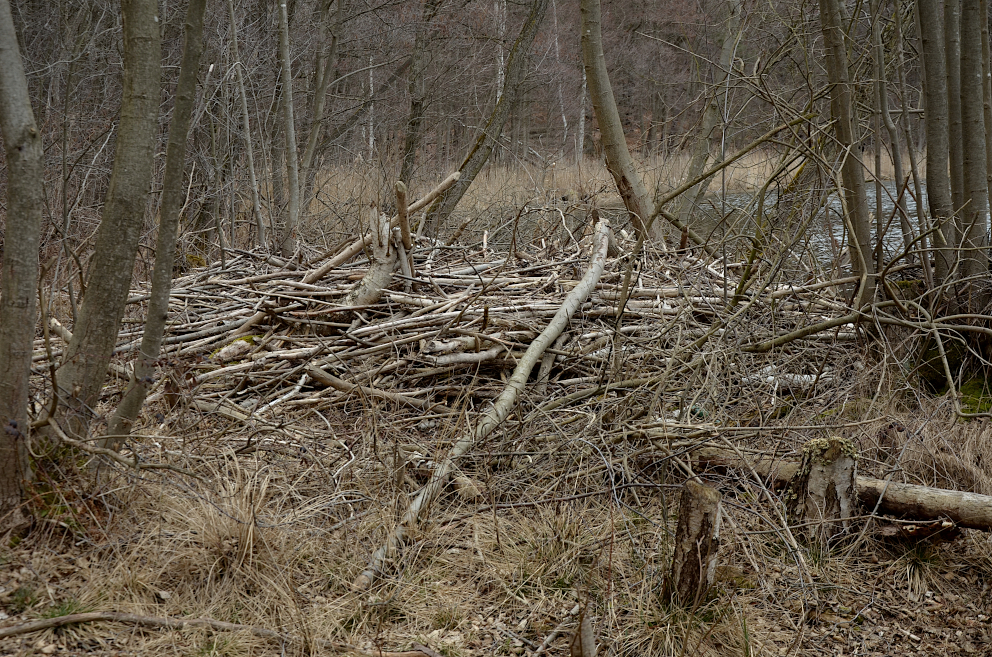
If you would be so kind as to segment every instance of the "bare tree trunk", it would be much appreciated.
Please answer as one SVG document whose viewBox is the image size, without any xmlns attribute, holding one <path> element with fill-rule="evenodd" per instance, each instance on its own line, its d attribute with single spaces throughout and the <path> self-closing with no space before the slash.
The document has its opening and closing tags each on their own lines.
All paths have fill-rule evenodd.
<svg viewBox="0 0 992 657">
<path fill-rule="evenodd" d="M 71 417 L 65 432 L 71 437 L 84 438 L 101 390 L 118 334 L 130 285 L 138 243 L 144 226 L 145 212 L 151 184 L 154 153 L 158 130 L 158 113 L 160 101 L 161 57 L 160 26 L 157 3 L 153 0 L 122 0 L 124 35 L 123 95 L 114 164 L 106 203 L 98 232 L 85 295 L 59 374 L 60 394 Z"/>
<path fill-rule="evenodd" d="M 722 119 L 720 98 L 722 93 L 724 107 L 727 101 L 725 86 L 737 47 L 741 7 L 740 0 L 724 0 L 723 4 L 727 12 L 720 35 L 721 43 L 721 52 L 718 64 L 714 71 L 713 86 L 707 93 L 701 124 L 701 128 L 684 180 L 693 180 L 703 172 L 713 148 L 713 143 L 718 134 L 717 129 Z M 712 178 L 708 178 L 680 197 L 676 214 L 682 223 L 688 225 L 691 212 L 700 203 L 708 188 Z"/>
<path fill-rule="evenodd" d="M 262 248 L 268 249 L 267 237 L 262 217 L 258 185 L 254 160 L 247 96 L 244 83 L 243 66 L 240 60 L 237 33 L 237 19 L 233 0 L 228 0 L 228 7 L 231 24 L 231 38 L 232 64 L 235 68 L 235 72 L 238 89 L 241 117 L 251 192 L 253 213 L 256 225 L 257 245 Z"/>
<path fill-rule="evenodd" d="M 470 186 L 489 158 L 502 133 L 503 127 L 514 104 L 523 75 L 528 53 L 547 9 L 548 0 L 533 0 L 530 12 L 507 58 L 504 90 L 473 146 L 459 168 L 460 176 L 457 182 L 441 195 L 427 211 L 424 220 L 434 230 L 439 230 Z"/>
<path fill-rule="evenodd" d="M 576 159 L 581 169 L 581 165 L 585 152 L 586 118 L 587 78 L 585 69 L 583 66 L 582 75 L 582 83 L 580 96 L 577 147 Z"/>
<path fill-rule="evenodd" d="M 401 169 L 398 179 L 408 184 L 412 183 L 417 153 L 420 147 L 421 135 L 426 98 L 424 71 L 430 46 L 431 27 L 443 0 L 424 0 L 421 19 L 417 26 L 411 62 L 408 87 L 410 98 L 410 104 L 404 140 Z"/>
<path fill-rule="evenodd" d="M 30 478 L 30 465 L 27 458 L 29 379 L 36 322 L 36 299 L 38 288 L 40 234 L 44 204 L 44 160 L 42 140 L 32 110 L 29 91 L 19 49 L 9 1 L 0 0 L 0 124 L 5 150 L 7 173 L 7 200 L 2 270 L 0 274 L 0 531 L 21 530 L 29 522 L 22 509 L 23 481 Z"/>
<path fill-rule="evenodd" d="M 190 0 L 184 25 L 185 40 L 167 149 L 158 235 L 148 312 L 138 357 L 135 362 L 133 377 L 109 425 L 107 436 L 100 441 L 102 447 L 118 450 L 141 409 L 155 373 L 155 362 L 159 357 L 166 324 L 177 237 L 180 210 L 183 202 L 185 159 L 189 128 L 196 95 L 196 85 L 203 38 L 203 22 L 206 0 Z"/>
<path fill-rule="evenodd" d="M 855 512 L 857 504 L 856 480 L 857 476 L 857 448 L 849 438 L 812 439 L 804 446 L 802 459 L 799 468 L 789 483 L 785 498 L 791 524 L 804 524 L 807 533 L 813 541 L 825 548 L 833 537 L 846 530 Z"/>
<path fill-rule="evenodd" d="M 874 263 L 871 257 L 870 222 L 862 162 L 857 155 L 856 121 L 852 90 L 849 80 L 847 51 L 839 0 L 819 0 L 823 34 L 826 47 L 826 67 L 831 89 L 831 112 L 835 122 L 834 129 L 839 148 L 844 152 L 841 174 L 847 217 L 850 221 L 849 242 L 853 272 L 866 277 L 855 306 L 870 300 L 874 294 Z"/>
<path fill-rule="evenodd" d="M 720 539 L 721 495 L 717 490 L 690 479 L 684 483 L 679 506 L 679 514 L 671 569 L 665 583 L 664 597 L 677 604 L 691 608 L 700 606 L 714 582 Z"/>
<path fill-rule="evenodd" d="M 954 213 L 961 213 L 964 202 L 964 174 L 961 113 L 961 45 L 960 40 L 961 0 L 945 0 L 944 11 L 944 31 L 948 110 L 950 175 L 953 209 Z M 950 246 L 959 247 L 961 238 L 961 216 L 956 214 L 956 239 Z M 956 261 L 959 253 L 955 250 Z"/>
<path fill-rule="evenodd" d="M 319 79 L 315 92 L 314 105 L 308 138 L 302 161 L 302 172 L 301 176 L 303 187 L 301 194 L 301 211 L 305 211 L 309 205 L 314 188 L 318 147 L 325 117 L 326 97 L 334 72 L 334 63 L 337 55 L 338 33 L 340 29 L 344 0 L 337 0 L 338 4 L 333 22 L 330 28 L 330 42 L 318 62 Z M 330 22 L 330 16 L 324 16 L 324 22 Z"/>
<path fill-rule="evenodd" d="M 872 34 L 876 84 L 876 93 L 878 101 L 878 111 L 889 139 L 897 192 L 897 206 L 904 247 L 908 252 L 912 249 L 915 236 L 909 219 L 904 189 L 904 173 L 899 136 L 889 112 L 887 84 L 885 74 L 885 60 L 881 26 L 881 9 L 878 0 L 873 0 L 872 17 Z M 883 142 L 881 135 L 876 134 L 876 151 L 880 152 Z M 881 216 L 881 204 L 876 204 L 876 216 Z"/>
<path fill-rule="evenodd" d="M 981 277 L 988 271 L 987 249 L 988 211 L 989 203 L 986 161 L 986 136 L 985 131 L 983 71 L 981 34 L 983 17 L 981 13 L 981 0 L 963 0 L 961 19 L 961 105 L 965 200 L 962 216 L 963 238 L 962 273 L 963 277 Z"/>
<path fill-rule="evenodd" d="M 938 2 L 922 2 L 917 4 L 923 55 L 925 106 L 924 117 L 927 141 L 926 158 L 926 174 L 928 202 L 932 224 L 939 228 L 932 236 L 937 247 L 935 267 L 935 284 L 940 285 L 945 282 L 952 269 L 954 255 L 952 250 L 957 241 L 956 228 L 953 218 L 950 177 L 948 171 L 948 151 L 949 147 L 947 71 L 945 44 L 943 34 L 943 14 Z"/>
<path fill-rule="evenodd" d="M 922 201 L 923 193 L 916 145 L 912 136 L 909 107 L 910 102 L 909 88 L 906 81 L 903 43 L 904 35 L 902 20 L 902 14 L 899 10 L 899 4 L 896 0 L 894 4 L 897 75 L 901 100 L 901 123 L 908 156 L 910 161 L 911 173 L 915 192 L 917 225 L 919 232 L 917 247 L 920 251 L 924 274 L 924 278 L 928 288 L 932 288 L 934 280 L 928 245 L 932 238 L 928 235 L 927 223 Z"/>
<path fill-rule="evenodd" d="M 293 96 L 293 81 L 291 69 L 289 34 L 289 23 L 286 0 L 279 0 L 278 10 L 279 20 L 279 46 L 282 82 L 282 107 L 286 148 L 285 155 L 288 189 L 288 199 L 286 220 L 279 235 L 279 252 L 285 258 L 290 258 L 295 254 L 300 208 L 299 162 L 296 141 Z"/>
<path fill-rule="evenodd" d="M 580 4 L 583 63 L 594 109 L 602 138 L 607 167 L 614 179 L 619 193 L 630 216 L 632 225 L 639 237 L 647 239 L 649 222 L 654 213 L 653 202 L 636 169 L 628 148 L 605 62 L 602 39 L 600 0 L 581 0 Z M 654 229 L 653 233 L 660 234 L 660 230 Z"/>
</svg>

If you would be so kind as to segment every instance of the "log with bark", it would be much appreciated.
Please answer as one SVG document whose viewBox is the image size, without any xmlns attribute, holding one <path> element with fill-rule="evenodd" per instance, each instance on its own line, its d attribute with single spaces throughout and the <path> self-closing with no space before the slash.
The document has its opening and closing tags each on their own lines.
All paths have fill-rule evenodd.
<svg viewBox="0 0 992 657">
<path fill-rule="evenodd" d="M 857 499 L 863 509 L 919 521 L 949 520 L 961 527 L 992 532 L 992 496 L 882 480 L 858 475 L 856 479 Z M 734 451 L 718 448 L 704 448 L 697 451 L 696 458 L 701 467 L 745 469 L 752 467 L 760 475 L 768 480 L 768 484 L 775 487 L 785 486 L 794 476 L 799 468 L 799 463 L 780 459 L 772 456 L 757 456 L 745 462 Z"/>
</svg>

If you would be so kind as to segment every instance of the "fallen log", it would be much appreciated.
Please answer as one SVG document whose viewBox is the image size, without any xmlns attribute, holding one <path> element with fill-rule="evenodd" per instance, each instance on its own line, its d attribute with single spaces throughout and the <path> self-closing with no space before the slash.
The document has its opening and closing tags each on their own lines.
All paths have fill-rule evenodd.
<svg viewBox="0 0 992 657">
<path fill-rule="evenodd" d="M 962 491 L 956 491 L 888 481 L 858 475 L 856 479 L 857 498 L 863 508 L 903 518 L 921 521 L 948 519 L 961 527 L 992 532 L 992 496 Z M 741 469 L 751 467 L 773 487 L 784 487 L 798 471 L 799 463 L 768 456 L 759 456 L 746 463 L 732 451 L 718 448 L 704 448 L 696 451 L 696 460 L 702 469 L 706 467 Z"/>
</svg>

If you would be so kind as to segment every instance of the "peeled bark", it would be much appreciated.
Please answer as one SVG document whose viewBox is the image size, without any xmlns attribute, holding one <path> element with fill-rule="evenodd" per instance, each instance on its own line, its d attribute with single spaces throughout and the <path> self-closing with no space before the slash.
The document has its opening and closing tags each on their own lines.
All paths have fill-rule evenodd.
<svg viewBox="0 0 992 657">
<path fill-rule="evenodd" d="M 952 270 L 954 254 L 952 249 L 957 240 L 951 195 L 951 186 L 948 168 L 949 129 L 948 124 L 947 66 L 943 35 L 943 14 L 938 2 L 922 2 L 917 4 L 923 53 L 925 108 L 924 117 L 927 140 L 926 167 L 927 195 L 932 225 L 938 228 L 933 237 L 937 249 L 934 275 L 936 285 L 942 284 Z"/>
<path fill-rule="evenodd" d="M 61 406 L 70 418 L 65 432 L 72 438 L 84 439 L 102 388 L 117 338 L 130 286 L 138 242 L 142 233 L 152 178 L 154 152 L 157 139 L 160 98 L 161 56 L 160 25 L 155 0 L 122 0 L 124 39 L 123 95 L 114 165 L 103 215 L 98 231 L 84 299 L 59 374 L 60 394 L 65 403 Z"/>
<path fill-rule="evenodd" d="M 632 226 L 640 238 L 647 239 L 649 222 L 654 213 L 653 202 L 636 169 L 626 142 L 619 113 L 606 66 L 602 41 L 600 0 L 581 0 L 580 4 L 583 64 L 589 90 L 600 131 L 607 167 L 614 179 L 619 193 L 630 216 Z"/>
<path fill-rule="evenodd" d="M 546 12 L 549 0 L 533 0 L 532 7 L 510 52 L 506 63 L 504 91 L 497 101 L 485 125 L 473 146 L 459 168 L 460 177 L 456 183 L 439 197 L 427 211 L 424 221 L 435 230 L 439 229 L 451 214 L 491 155 L 501 135 L 504 126 L 514 105 L 523 76 L 528 53 Z"/>
<path fill-rule="evenodd" d="M 370 305 L 376 303 L 381 296 L 383 290 L 389 286 L 397 258 L 397 251 L 390 248 L 390 219 L 386 216 L 380 214 L 377 208 L 373 204 L 370 214 L 370 223 L 373 228 L 373 236 L 371 242 L 372 254 L 368 271 L 361 281 L 352 288 L 345 297 L 341 305 L 347 307 Z"/>
<path fill-rule="evenodd" d="M 961 527 L 992 532 L 992 496 L 963 491 L 958 491 L 887 481 L 858 475 L 855 480 L 858 501 L 863 510 L 919 521 L 949 519 Z M 734 468 L 753 469 L 762 477 L 770 479 L 770 486 L 785 486 L 800 468 L 798 463 L 767 456 L 758 456 L 745 462 L 730 450 L 709 448 L 697 451 L 697 461 L 701 467 Z"/>
<path fill-rule="evenodd" d="M 831 88 L 831 113 L 834 120 L 834 131 L 838 147 L 842 149 L 843 159 L 841 171 L 842 195 L 845 201 L 845 211 L 850 224 L 848 232 L 848 244 L 851 255 L 852 269 L 856 274 L 867 277 L 855 302 L 857 307 L 874 296 L 874 264 L 871 256 L 870 223 L 863 169 L 863 165 L 858 156 L 858 140 L 855 132 L 857 124 L 852 88 L 849 78 L 847 50 L 839 0 L 819 0 L 823 35 L 826 48 L 826 69 Z"/>
<path fill-rule="evenodd" d="M 703 602 L 714 581 L 720 540 L 721 495 L 717 490 L 690 479 L 685 482 L 680 500 L 678 525 L 676 530 L 674 551 L 671 569 L 666 583 L 665 597 L 674 603 L 687 607 L 697 607 Z"/>
<path fill-rule="evenodd" d="M 39 267 L 39 244 L 44 202 L 44 168 L 42 139 L 36 124 L 10 7 L 8 0 L 0 0 L 0 124 L 5 150 L 7 173 L 7 200 L 2 270 L 0 274 L 0 532 L 24 527 L 29 522 L 22 509 L 22 482 L 30 477 L 30 466 L 27 457 L 29 379 L 36 320 L 36 301 Z"/>
<path fill-rule="evenodd" d="M 855 507 L 856 495 L 855 481 L 856 475 L 856 448 L 852 440 L 835 437 L 827 439 L 813 439 L 805 445 L 799 469 L 790 481 L 786 493 L 786 506 L 791 524 L 801 524 L 813 540 L 821 545 L 827 545 L 833 537 L 847 529 Z"/>
<path fill-rule="evenodd" d="M 189 0 L 185 23 L 185 41 L 167 149 L 155 262 L 147 317 L 137 360 L 134 365 L 134 373 L 127 390 L 110 423 L 107 436 L 101 442 L 100 447 L 118 450 L 137 416 L 152 384 L 156 361 L 160 354 L 167 318 L 180 212 L 184 199 L 184 166 L 189 127 L 195 101 L 197 76 L 202 48 L 203 22 L 206 0 Z"/>
</svg>

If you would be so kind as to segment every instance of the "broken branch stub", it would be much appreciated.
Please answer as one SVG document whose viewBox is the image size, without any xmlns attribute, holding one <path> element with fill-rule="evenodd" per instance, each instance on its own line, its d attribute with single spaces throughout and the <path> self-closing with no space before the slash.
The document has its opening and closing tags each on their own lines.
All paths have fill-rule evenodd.
<svg viewBox="0 0 992 657">
<path fill-rule="evenodd" d="M 857 474 L 857 450 L 852 440 L 834 436 L 828 439 L 818 438 L 806 443 L 799 468 L 788 484 L 785 498 L 790 524 L 806 523 L 807 532 L 811 539 L 825 545 L 835 536 L 847 529 L 857 502 L 856 478 Z"/>
<path fill-rule="evenodd" d="M 680 501 L 678 522 L 671 570 L 665 585 L 665 598 L 673 603 L 689 607 L 697 606 L 705 597 L 714 581 L 720 540 L 719 536 L 721 505 L 721 495 L 718 490 L 689 479 L 684 485 Z"/>
</svg>

